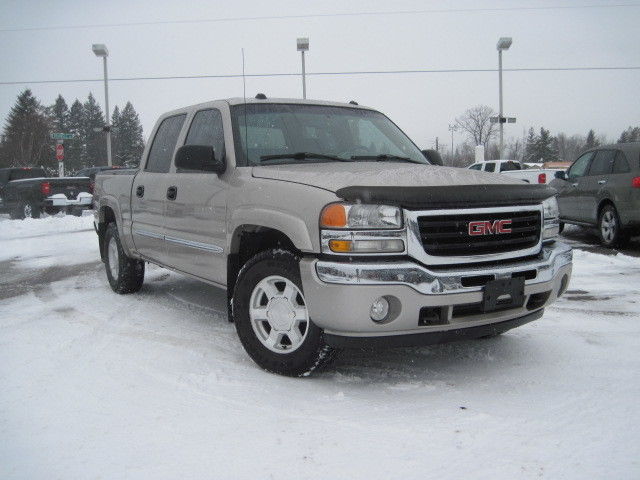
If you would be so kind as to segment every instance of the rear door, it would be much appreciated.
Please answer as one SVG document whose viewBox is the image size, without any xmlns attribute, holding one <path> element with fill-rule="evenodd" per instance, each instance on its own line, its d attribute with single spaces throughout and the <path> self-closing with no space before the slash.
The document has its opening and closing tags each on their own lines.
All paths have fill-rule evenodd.
<svg viewBox="0 0 640 480">
<path fill-rule="evenodd" d="M 165 218 L 166 264 L 174 268 L 223 285 L 226 284 L 226 260 L 224 254 L 224 246 L 226 242 L 226 201 L 228 185 L 223 174 L 219 177 L 217 173 L 176 169 L 174 164 L 172 171 L 172 198 L 168 200 Z M 225 158 L 224 130 L 222 114 L 219 109 L 211 108 L 195 112 L 191 121 L 183 145 L 212 145 L 216 158 Z"/>
<path fill-rule="evenodd" d="M 613 164 L 616 152 L 615 150 L 604 149 L 596 151 L 587 173 L 581 180 L 578 187 L 581 207 L 580 216 L 581 221 L 595 224 L 597 221 L 597 206 L 602 199 L 608 196 L 607 191 L 607 182 L 613 168 Z"/>
<path fill-rule="evenodd" d="M 572 164 L 567 173 L 567 180 L 559 180 L 553 185 L 557 187 L 559 192 L 557 196 L 561 218 L 572 220 L 580 221 L 583 216 L 581 212 L 579 186 L 585 175 L 588 169 L 595 152 L 591 151 L 582 155 Z"/>
<path fill-rule="evenodd" d="M 611 174 L 607 178 L 606 190 L 608 195 L 613 201 L 623 222 L 626 223 L 629 213 L 634 209 L 632 181 L 635 175 L 632 172 L 629 161 L 623 151 L 619 150 L 616 153 Z"/>
<path fill-rule="evenodd" d="M 164 220 L 167 197 L 167 191 L 170 185 L 170 176 L 169 172 L 179 136 L 185 122 L 186 114 L 180 114 L 165 118 L 161 121 L 154 134 L 152 143 L 149 149 L 144 167 L 134 178 L 131 194 L 132 224 L 132 237 L 137 251 L 147 259 L 160 263 L 164 263 Z"/>
</svg>

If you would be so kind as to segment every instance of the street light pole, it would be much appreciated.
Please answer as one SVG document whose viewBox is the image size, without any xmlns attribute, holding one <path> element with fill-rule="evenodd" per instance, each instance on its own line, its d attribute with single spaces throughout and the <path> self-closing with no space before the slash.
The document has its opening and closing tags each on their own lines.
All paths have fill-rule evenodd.
<svg viewBox="0 0 640 480">
<path fill-rule="evenodd" d="M 303 99 L 306 99 L 306 82 L 305 61 L 305 51 L 308 51 L 309 47 L 309 38 L 297 38 L 297 50 L 301 52 L 302 76 Z"/>
<path fill-rule="evenodd" d="M 449 124 L 448 128 L 451 133 L 451 156 L 453 160 L 454 150 L 454 132 L 458 129 L 457 125 L 453 124 Z"/>
<path fill-rule="evenodd" d="M 503 109 L 503 97 L 502 74 L 502 51 L 510 48 L 512 41 L 512 37 L 501 37 L 497 43 L 499 70 L 499 158 L 502 159 L 503 147 L 503 141 L 504 121 L 505 121 Z"/>
<path fill-rule="evenodd" d="M 112 166 L 111 136 L 110 113 L 108 91 L 108 73 L 107 64 L 108 50 L 104 44 L 93 44 L 92 49 L 95 55 L 103 59 L 104 82 L 105 94 L 105 117 L 106 121 L 105 125 L 107 148 L 107 156 L 108 166 Z"/>
</svg>

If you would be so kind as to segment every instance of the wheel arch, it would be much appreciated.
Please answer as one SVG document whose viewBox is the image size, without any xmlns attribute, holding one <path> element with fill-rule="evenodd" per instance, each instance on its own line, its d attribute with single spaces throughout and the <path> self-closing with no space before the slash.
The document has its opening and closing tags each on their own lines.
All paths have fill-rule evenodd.
<svg viewBox="0 0 640 480">
<path fill-rule="evenodd" d="M 278 229 L 258 224 L 247 223 L 238 225 L 232 233 L 227 258 L 227 293 L 229 300 L 232 298 L 238 275 L 243 265 L 250 259 L 256 255 L 267 250 L 278 249 L 290 251 L 295 254 L 300 254 L 300 250 L 296 246 L 290 236 Z"/>
</svg>

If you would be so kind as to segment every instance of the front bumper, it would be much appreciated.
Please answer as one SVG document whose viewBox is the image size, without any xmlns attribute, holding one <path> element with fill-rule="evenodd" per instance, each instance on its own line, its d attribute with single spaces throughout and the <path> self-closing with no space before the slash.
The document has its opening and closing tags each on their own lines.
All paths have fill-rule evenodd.
<svg viewBox="0 0 640 480">
<path fill-rule="evenodd" d="M 494 324 L 528 316 L 550 304 L 567 288 L 572 268 L 572 253 L 570 247 L 559 242 L 543 246 L 541 254 L 532 259 L 502 263 L 496 266 L 465 266 L 448 269 L 430 269 L 412 261 L 366 262 L 339 262 L 305 258 L 300 263 L 301 276 L 307 305 L 311 318 L 327 335 L 353 337 L 372 337 L 443 332 Z M 474 308 L 483 301 L 483 281 L 509 278 L 514 274 L 525 276 L 525 301 L 522 307 L 484 313 Z M 370 309 L 373 302 L 381 296 L 393 299 L 390 319 L 382 323 L 371 321 Z M 421 321 L 421 310 L 425 308 L 442 312 L 439 324 Z"/>
<path fill-rule="evenodd" d="M 93 198 L 92 194 L 85 192 L 80 192 L 75 199 L 69 199 L 63 194 L 57 194 L 47 197 L 44 201 L 44 206 L 53 207 L 76 207 L 87 208 L 91 206 Z"/>
</svg>

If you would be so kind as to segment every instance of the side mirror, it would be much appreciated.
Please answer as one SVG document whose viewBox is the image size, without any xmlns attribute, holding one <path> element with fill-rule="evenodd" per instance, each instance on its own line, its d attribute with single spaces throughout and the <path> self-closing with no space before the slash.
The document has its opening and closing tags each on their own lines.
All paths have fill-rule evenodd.
<svg viewBox="0 0 640 480">
<path fill-rule="evenodd" d="M 422 152 L 426 159 L 433 165 L 443 166 L 443 162 L 441 157 L 439 153 L 435 150 L 422 150 Z"/>
<path fill-rule="evenodd" d="M 224 159 L 216 159 L 212 146 L 202 145 L 184 145 L 177 150 L 175 161 L 176 167 L 180 169 L 213 172 L 219 174 L 223 173 L 226 168 Z"/>
<path fill-rule="evenodd" d="M 560 171 L 556 171 L 554 175 L 556 179 L 567 180 L 567 176 L 565 171 L 563 170 L 558 170 Z"/>
</svg>

